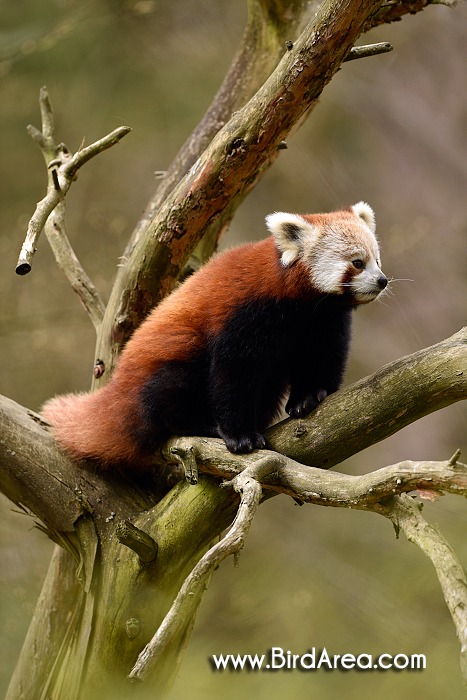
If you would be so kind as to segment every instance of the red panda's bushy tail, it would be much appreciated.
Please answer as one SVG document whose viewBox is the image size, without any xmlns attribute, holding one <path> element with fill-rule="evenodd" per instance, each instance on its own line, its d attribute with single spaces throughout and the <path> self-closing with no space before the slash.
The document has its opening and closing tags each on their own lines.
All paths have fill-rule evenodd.
<svg viewBox="0 0 467 700">
<path fill-rule="evenodd" d="M 98 460 L 103 467 L 124 462 L 138 462 L 140 457 L 138 448 L 128 431 L 129 418 L 132 411 L 130 400 L 124 405 L 121 397 L 113 396 L 113 387 L 109 385 L 93 393 L 71 394 L 56 397 L 46 402 L 42 408 L 41 413 L 52 426 L 52 432 L 58 443 L 68 456 L 73 459 L 87 459 Z"/>
</svg>

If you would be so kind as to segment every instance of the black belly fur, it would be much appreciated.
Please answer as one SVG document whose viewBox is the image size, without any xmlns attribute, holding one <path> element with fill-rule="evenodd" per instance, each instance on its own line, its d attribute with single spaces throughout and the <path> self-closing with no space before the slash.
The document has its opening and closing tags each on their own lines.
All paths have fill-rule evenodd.
<svg viewBox="0 0 467 700">
<path fill-rule="evenodd" d="M 231 451 L 250 451 L 241 447 L 250 443 L 238 442 L 243 435 L 260 433 L 275 420 L 287 390 L 296 398 L 323 390 L 328 394 L 333 393 L 341 384 L 349 347 L 352 307 L 341 297 L 331 296 L 308 301 L 265 299 L 250 301 L 237 308 L 227 321 L 221 333 L 215 337 L 207 339 L 205 345 L 190 362 L 168 362 L 147 380 L 141 391 L 140 419 L 133 436 L 145 451 L 151 452 L 171 435 L 222 435 Z"/>
</svg>

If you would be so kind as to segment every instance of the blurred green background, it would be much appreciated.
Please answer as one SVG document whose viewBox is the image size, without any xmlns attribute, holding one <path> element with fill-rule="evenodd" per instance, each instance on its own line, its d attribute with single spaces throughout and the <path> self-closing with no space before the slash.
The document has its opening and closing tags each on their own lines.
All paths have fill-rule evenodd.
<svg viewBox="0 0 467 700">
<path fill-rule="evenodd" d="M 108 297 L 118 260 L 130 233 L 156 184 L 153 171 L 164 170 L 206 109 L 229 64 L 242 33 L 246 17 L 246 2 L 231 0 L 20 0 L 0 0 L 0 51 L 2 156 L 0 163 L 0 327 L 2 354 L 0 392 L 36 411 L 51 394 L 89 387 L 94 350 L 94 331 L 78 301 L 54 263 L 44 238 L 29 276 L 18 278 L 13 271 L 31 213 L 46 189 L 42 154 L 25 132 L 27 123 L 40 124 L 37 98 L 40 86 L 46 84 L 56 111 L 58 138 L 75 151 L 85 136 L 87 144 L 124 123 L 134 130 L 123 142 L 84 167 L 67 200 L 68 231 L 80 259 L 104 297 Z M 396 47 L 392 54 L 344 64 L 305 125 L 289 139 L 289 147 L 240 209 L 222 245 L 264 236 L 264 216 L 275 209 L 304 212 L 325 211 L 366 199 L 375 209 L 386 275 L 411 280 L 393 283 L 394 295 L 357 312 L 355 331 L 347 382 L 360 378 L 387 362 L 447 337 L 464 325 L 467 293 L 466 186 L 467 104 L 465 58 L 467 5 L 452 10 L 439 6 L 367 35 L 363 42 L 389 40 Z M 294 505 L 291 499 L 277 496 L 261 508 L 237 569 L 228 560 L 215 574 L 201 610 L 172 698 L 261 698 L 345 697 L 412 698 L 416 692 L 429 699 L 463 697 L 455 633 L 429 560 L 403 539 L 397 541 L 389 523 L 371 514 Z M 2 498 L 0 528 L 0 657 L 0 692 L 5 689 L 32 614 L 52 547 L 28 516 L 19 514 Z M 218 653 L 263 653 L 273 645 L 301 654 L 312 646 L 334 653 L 426 653 L 427 670 L 379 673 L 339 672 L 214 673 L 207 658 Z M 458 404 L 425 419 L 347 461 L 340 469 L 359 474 L 404 459 L 445 459 L 465 443 L 466 405 Z M 465 504 L 451 496 L 423 509 L 430 521 L 437 522 L 466 566 Z"/>
</svg>

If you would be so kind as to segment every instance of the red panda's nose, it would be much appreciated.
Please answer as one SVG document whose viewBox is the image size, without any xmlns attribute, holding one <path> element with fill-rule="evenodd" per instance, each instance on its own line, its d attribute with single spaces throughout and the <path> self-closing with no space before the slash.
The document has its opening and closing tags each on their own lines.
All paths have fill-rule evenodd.
<svg viewBox="0 0 467 700">
<path fill-rule="evenodd" d="M 378 287 L 382 290 L 385 289 L 388 283 L 388 280 L 385 275 L 382 275 L 378 278 L 377 283 Z"/>
</svg>

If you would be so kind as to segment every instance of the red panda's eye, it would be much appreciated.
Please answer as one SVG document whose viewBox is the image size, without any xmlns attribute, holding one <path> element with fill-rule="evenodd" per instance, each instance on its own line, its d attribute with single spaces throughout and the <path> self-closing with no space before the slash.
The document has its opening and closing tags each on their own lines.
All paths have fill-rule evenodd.
<svg viewBox="0 0 467 700">
<path fill-rule="evenodd" d="M 352 261 L 353 266 L 357 269 L 363 269 L 364 267 L 364 263 L 362 260 L 358 259 Z"/>
</svg>

